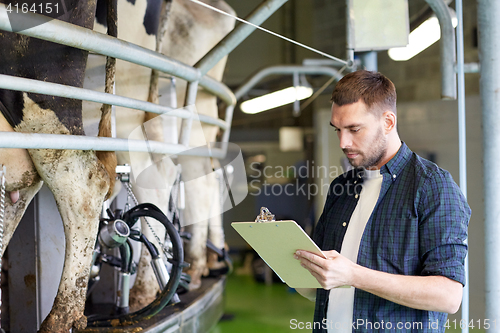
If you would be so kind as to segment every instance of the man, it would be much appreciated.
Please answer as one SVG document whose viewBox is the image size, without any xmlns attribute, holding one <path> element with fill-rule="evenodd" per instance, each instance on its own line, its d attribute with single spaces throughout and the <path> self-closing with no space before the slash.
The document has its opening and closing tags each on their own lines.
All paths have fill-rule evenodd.
<svg viewBox="0 0 500 333">
<path fill-rule="evenodd" d="M 298 289 L 303 296 L 316 301 L 314 332 L 369 332 L 376 331 L 443 332 L 447 313 L 455 313 L 460 306 L 464 283 L 464 262 L 467 251 L 467 228 L 470 217 L 470 209 L 460 190 L 448 172 L 412 152 L 400 139 L 397 131 L 396 92 L 393 83 L 380 73 L 361 70 L 349 74 L 339 81 L 332 94 L 332 115 L 330 124 L 338 134 L 340 146 L 355 169 L 338 177 L 332 182 L 322 215 L 319 220 L 313 239 L 324 252 L 326 259 L 305 251 L 298 250 L 295 257 L 319 281 L 323 289 Z"/>
</svg>

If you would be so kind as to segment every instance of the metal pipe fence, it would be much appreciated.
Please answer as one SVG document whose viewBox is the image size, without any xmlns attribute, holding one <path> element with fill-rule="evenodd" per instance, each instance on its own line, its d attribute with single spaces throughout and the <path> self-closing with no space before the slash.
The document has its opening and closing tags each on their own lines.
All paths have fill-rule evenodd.
<svg viewBox="0 0 500 333">
<path fill-rule="evenodd" d="M 232 110 L 236 102 L 236 98 L 230 89 L 222 83 L 202 74 L 200 70 L 163 55 L 128 42 L 68 23 L 32 13 L 11 13 L 7 16 L 7 9 L 4 4 L 0 4 L 0 30 L 14 32 L 8 19 L 18 20 L 28 26 L 28 22 L 38 22 L 36 26 L 16 33 L 85 50 L 106 56 L 113 57 L 160 71 L 180 78 L 190 82 L 199 81 L 199 85 L 226 103 L 230 112 L 226 112 L 226 119 L 232 119 Z M 197 115 L 187 110 L 172 108 L 130 98 L 74 87 L 5 75 L 0 75 L 0 88 L 83 100 L 120 106 L 160 114 L 166 114 L 188 120 L 188 124 L 195 117 L 204 123 L 217 126 L 224 132 L 222 138 L 227 141 L 231 122 L 201 114 Z M 188 154 L 190 147 L 181 144 L 177 145 L 154 142 L 148 145 L 142 145 L 131 140 L 106 138 L 82 137 L 71 137 L 65 134 L 63 141 L 60 136 L 45 134 L 33 134 L 6 132 L 0 132 L 0 148 L 79 149 L 154 152 L 169 154 Z M 222 157 L 226 154 L 224 149 L 207 149 L 207 156 Z M 195 150 L 195 154 L 206 155 L 200 150 Z M 110 143 L 115 139 L 117 143 Z M 155 151 L 150 151 L 153 146 Z"/>
</svg>

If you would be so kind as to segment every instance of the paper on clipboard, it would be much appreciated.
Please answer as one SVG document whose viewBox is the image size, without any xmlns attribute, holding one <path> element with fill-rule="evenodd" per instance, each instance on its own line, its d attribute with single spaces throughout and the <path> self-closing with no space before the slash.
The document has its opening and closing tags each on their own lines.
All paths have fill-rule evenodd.
<svg viewBox="0 0 500 333">
<path fill-rule="evenodd" d="M 284 221 L 252 222 L 233 222 L 231 225 L 260 256 L 277 275 L 291 288 L 322 288 L 314 276 L 306 269 L 300 265 L 300 261 L 294 258 L 294 253 L 298 250 L 305 250 L 326 258 L 326 257 L 318 247 L 295 221 L 288 220 Z"/>
</svg>

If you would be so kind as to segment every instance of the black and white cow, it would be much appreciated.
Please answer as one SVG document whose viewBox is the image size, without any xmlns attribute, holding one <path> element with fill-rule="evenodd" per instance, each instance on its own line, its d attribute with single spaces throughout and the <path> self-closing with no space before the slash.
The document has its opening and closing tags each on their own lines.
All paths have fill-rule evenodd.
<svg viewBox="0 0 500 333">
<path fill-rule="evenodd" d="M 206 246 L 207 236 L 219 248 L 224 248 L 224 236 L 222 228 L 219 193 L 219 183 L 206 158 L 188 157 L 178 156 L 184 178 L 196 178 L 186 183 L 186 207 L 184 211 L 184 220 L 188 224 L 187 228 L 192 234 L 192 239 L 186 246 L 186 260 L 192 265 L 188 272 L 192 277 L 192 288 L 199 287 L 201 274 L 207 270 Z M 173 0 L 171 6 L 162 49 L 163 54 L 189 65 L 193 65 L 221 40 L 234 26 L 234 19 L 225 16 L 187 0 Z M 130 138 L 134 131 L 142 138 L 143 131 L 138 129 L 144 125 L 149 133 L 156 133 L 155 139 L 171 143 L 178 143 L 177 137 L 179 132 L 177 120 L 162 116 L 162 121 L 151 121 L 151 115 L 144 112 L 116 106 L 116 116 L 117 138 Z M 118 0 L 118 38 L 134 43 L 146 48 L 154 50 L 156 45 L 154 29 L 141 24 L 147 20 L 135 14 L 139 12 L 148 12 L 157 5 L 136 2 L 133 7 L 129 0 Z M 148 101 L 148 95 L 151 70 L 118 59 L 116 73 L 116 94 Z M 140 202 L 150 202 L 167 212 L 170 193 L 170 185 L 174 182 L 178 168 L 168 159 L 164 159 L 159 171 L 164 184 L 154 188 L 132 182 L 134 193 Z M 156 296 L 158 289 L 155 275 L 149 265 L 150 258 L 147 251 L 143 251 L 135 284 L 130 296 L 131 309 L 138 309 L 150 303 Z M 134 178 L 153 164 L 148 153 L 123 153 L 117 152 L 118 163 L 132 165 Z M 194 147 L 203 146 L 210 142 L 215 142 L 218 129 L 214 126 L 205 125 L 193 128 L 189 144 Z M 218 111 L 215 97 L 200 89 L 196 101 L 197 113 L 218 117 Z M 156 235 L 164 242 L 165 228 L 154 220 L 150 220 L 148 225 L 144 224 L 142 229 L 146 236 L 159 247 L 150 227 L 155 230 Z M 84 103 L 84 116 L 94 119 L 95 124 L 99 113 L 98 106 L 90 103 Z M 225 58 L 209 71 L 208 75 L 220 81 L 224 70 Z M 205 0 L 204 2 L 234 15 L 233 10 L 223 0 Z M 181 108 L 185 98 L 186 82 L 177 80 L 177 100 Z M 98 16 L 94 30 L 105 32 L 104 21 Z M 105 66 L 102 59 L 88 64 L 93 68 Z M 198 178 L 191 175 L 206 174 L 207 176 Z M 158 24 L 157 18 L 148 18 Z"/>
<path fill-rule="evenodd" d="M 179 161 L 182 168 L 182 176 L 186 179 L 191 179 L 185 184 L 186 206 L 184 210 L 184 219 L 186 223 L 186 230 L 192 234 L 191 241 L 185 245 L 185 259 L 191 265 L 188 271 L 192 279 L 191 288 L 198 288 L 201 284 L 200 276 L 208 274 L 208 268 L 217 268 L 218 263 L 215 254 L 209 254 L 207 259 L 207 239 L 211 240 L 214 245 L 220 249 L 224 248 L 224 235 L 222 223 L 222 208 L 220 194 L 220 180 L 213 171 L 215 161 L 209 161 L 205 158 L 190 156 L 179 156 Z M 172 13 L 177 12 L 177 16 L 184 20 L 172 21 L 167 32 L 170 36 L 164 43 L 162 53 L 190 65 L 194 65 L 227 34 L 233 29 L 235 23 L 234 19 L 198 5 L 189 1 L 178 1 L 177 6 L 172 5 Z M 215 142 L 218 131 L 217 126 L 202 124 L 202 127 L 192 128 L 189 145 L 195 147 Z M 195 102 L 197 113 L 217 118 L 218 110 L 215 96 L 211 95 L 203 90 L 199 90 Z M 226 56 L 206 74 L 221 82 L 227 58 Z M 235 16 L 234 10 L 225 2 L 221 0 L 202 0 L 206 3 Z M 178 88 L 178 100 L 184 100 L 186 91 L 185 86 L 181 83 Z M 176 38 L 178 31 L 185 31 L 184 39 Z M 196 177 L 203 173 L 206 177 Z"/>
<path fill-rule="evenodd" d="M 68 332 L 72 327 L 84 329 L 87 320 L 83 314 L 90 263 L 97 233 L 98 221 L 102 205 L 114 178 L 114 167 L 113 162 L 106 165 L 101 161 L 115 153 L 103 153 L 100 160 L 94 151 L 39 149 L 0 149 L 0 164 L 7 165 L 7 190 L 10 194 L 7 198 L 5 244 L 9 241 L 27 206 L 44 181 L 53 193 L 64 224 L 66 246 L 64 267 L 57 295 L 50 313 L 41 325 L 40 332 Z M 87 52 L 12 33 L 1 31 L 0 36 L 0 73 L 79 87 L 83 85 L 84 74 L 87 58 Z M 82 123 L 82 102 L 77 100 L 0 89 L 0 130 L 30 133 L 41 133 L 75 135 L 84 135 Z M 72 2 L 67 14 L 60 17 L 69 22 L 92 30 L 96 5 L 95 1 L 80 0 Z M 109 127 L 109 122 L 103 121 L 101 127 Z"/>
<path fill-rule="evenodd" d="M 44 181 L 53 193 L 63 220 L 66 238 L 66 251 L 63 272 L 58 292 L 51 312 L 41 325 L 40 332 L 68 332 L 71 327 L 82 328 L 87 324 L 83 313 L 89 268 L 97 231 L 99 214 L 104 200 L 112 189 L 115 164 L 111 153 L 96 153 L 91 151 L 41 149 L 0 149 L 0 164 L 7 165 L 7 188 L 8 194 L 6 216 L 5 245 L 9 241 L 26 208 Z M 0 73 L 81 87 L 83 83 L 87 57 L 87 52 L 7 32 L 0 32 Z M 33 133 L 84 135 L 82 120 L 82 101 L 0 89 L 0 130 Z M 169 24 L 167 43 L 162 50 L 165 54 L 192 65 L 232 29 L 235 21 L 198 7 L 187 0 L 175 0 L 172 6 L 172 17 Z M 204 183 L 191 182 L 186 189 L 188 200 L 196 204 L 186 206 L 186 218 L 203 222 L 192 226 L 196 241 L 187 250 L 193 264 L 191 273 L 197 280 L 205 267 L 205 241 L 210 228 L 212 240 L 222 248 L 223 240 L 220 217 L 213 218 L 211 212 L 218 203 L 218 183 L 209 176 Z M 154 32 L 157 28 L 161 0 L 144 1 L 122 0 L 117 8 L 120 16 L 121 7 L 131 14 L 120 27 L 119 38 L 131 41 L 154 50 Z M 146 100 L 150 70 L 118 61 L 117 94 Z M 68 22 L 92 29 L 96 5 L 95 1 L 73 0 L 68 14 L 63 17 Z M 118 136 L 126 138 L 132 130 L 148 119 L 144 113 L 125 109 L 117 110 Z M 200 91 L 196 104 L 200 113 L 217 116 L 216 98 Z M 191 145 L 201 145 L 214 141 L 217 130 L 214 126 L 204 126 L 200 132 L 193 131 Z M 141 201 L 153 202 L 165 210 L 168 193 L 145 191 L 137 188 L 136 194 Z M 149 284 L 153 274 L 140 271 L 138 281 L 143 283 L 136 294 L 156 293 L 156 282 Z M 180 158 L 184 173 L 188 174 L 202 165 L 197 158 Z M 209 74 L 220 81 L 225 63 L 221 61 Z M 110 133 L 109 114 L 107 114 L 98 132 Z M 211 0 L 211 5 L 233 12 L 223 1 Z M 126 153 L 119 157 L 121 164 L 130 158 Z M 173 174 L 173 169 L 166 168 L 166 174 Z M 105 31 L 102 26 L 96 25 L 96 30 Z"/>
</svg>

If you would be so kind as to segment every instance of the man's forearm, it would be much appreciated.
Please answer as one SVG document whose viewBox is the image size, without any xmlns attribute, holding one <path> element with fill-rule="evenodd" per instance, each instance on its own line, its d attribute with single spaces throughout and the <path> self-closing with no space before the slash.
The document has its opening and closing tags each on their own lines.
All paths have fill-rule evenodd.
<svg viewBox="0 0 500 333">
<path fill-rule="evenodd" d="M 327 290 L 345 285 L 349 285 L 402 305 L 418 309 L 451 313 L 455 313 L 458 309 L 461 302 L 463 287 L 461 283 L 442 276 L 410 276 L 391 274 L 370 269 L 354 263 L 333 250 L 324 252 L 328 260 L 309 252 L 298 250 L 295 257 L 301 261 L 301 265 L 310 271 L 316 278 L 323 288 Z"/>
<path fill-rule="evenodd" d="M 353 270 L 352 285 L 356 288 L 361 289 L 396 303 L 413 308 L 431 311 L 436 311 L 450 313 L 454 313 L 458 311 L 462 297 L 463 287 L 460 283 L 442 276 L 408 276 L 391 274 L 377 271 L 360 266 Z"/>
</svg>

